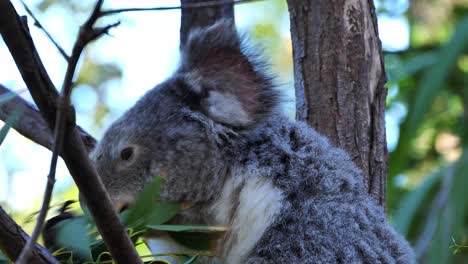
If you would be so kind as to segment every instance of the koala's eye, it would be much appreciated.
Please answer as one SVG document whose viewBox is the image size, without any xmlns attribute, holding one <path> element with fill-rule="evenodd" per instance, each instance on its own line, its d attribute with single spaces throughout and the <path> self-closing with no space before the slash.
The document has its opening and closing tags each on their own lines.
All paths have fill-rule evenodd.
<svg viewBox="0 0 468 264">
<path fill-rule="evenodd" d="M 134 153 L 133 148 L 131 147 L 127 147 L 123 149 L 120 154 L 120 158 L 125 161 L 127 161 L 131 159 Z"/>
</svg>

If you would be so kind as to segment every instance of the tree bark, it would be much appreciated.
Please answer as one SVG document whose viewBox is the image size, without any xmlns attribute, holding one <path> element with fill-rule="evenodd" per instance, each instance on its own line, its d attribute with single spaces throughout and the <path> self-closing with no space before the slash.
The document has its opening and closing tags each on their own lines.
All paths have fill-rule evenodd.
<svg viewBox="0 0 468 264">
<path fill-rule="evenodd" d="M 16 260 L 25 244 L 30 238 L 26 233 L 20 226 L 16 224 L 14 220 L 0 207 L 0 248 L 4 250 L 8 257 L 12 260 Z M 34 264 L 58 264 L 59 262 L 44 248 L 37 243 L 31 253 L 32 257 L 30 259 L 29 263 Z"/>
<path fill-rule="evenodd" d="M 225 4 L 217 6 L 209 7 L 197 8 L 189 9 L 181 9 L 181 17 L 180 40 L 180 48 L 184 45 L 188 37 L 190 30 L 194 28 L 208 26 L 214 23 L 218 20 L 223 18 L 230 19 L 234 20 L 234 9 L 233 4 Z M 181 5 L 199 2 L 203 2 L 206 0 L 181 0 Z"/>
<path fill-rule="evenodd" d="M 384 117 L 386 92 L 385 84 L 386 80 L 381 45 L 378 34 L 375 10 L 372 0 L 330 0 L 326 1 L 314 0 L 288 0 L 293 48 L 297 119 L 305 121 L 319 132 L 327 136 L 334 144 L 347 150 L 353 160 L 363 171 L 369 193 L 384 207 L 385 202 L 387 165 L 388 158 L 386 144 Z"/>
<path fill-rule="evenodd" d="M 0 104 L 0 120 L 5 121 L 15 111 L 20 111 L 21 118 L 12 124 L 11 125 L 15 130 L 27 138 L 44 147 L 51 150 L 53 143 L 52 132 L 42 117 L 39 111 L 32 105 L 7 88 L 0 84 L 0 96 L 9 94 L 13 97 L 9 100 Z M 96 144 L 96 140 L 81 127 L 77 126 L 77 127 L 81 134 L 81 138 L 84 143 L 87 150 L 89 152 L 93 149 Z"/>
</svg>

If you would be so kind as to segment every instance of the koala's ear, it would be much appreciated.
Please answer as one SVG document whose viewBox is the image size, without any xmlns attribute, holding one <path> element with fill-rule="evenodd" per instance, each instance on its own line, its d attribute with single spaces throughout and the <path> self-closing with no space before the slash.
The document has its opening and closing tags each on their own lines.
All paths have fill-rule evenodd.
<svg viewBox="0 0 468 264">
<path fill-rule="evenodd" d="M 195 93 L 200 97 L 199 106 L 207 115 L 215 121 L 235 127 L 246 127 L 271 113 L 278 103 L 278 94 L 273 85 L 272 78 L 262 71 L 263 64 L 252 51 L 247 56 L 245 46 L 242 42 L 231 20 L 222 20 L 209 27 L 194 30 L 190 34 L 186 44 L 182 48 L 182 58 L 179 72 L 183 78 L 189 93 Z"/>
<path fill-rule="evenodd" d="M 241 49 L 240 40 L 233 21 L 231 20 L 221 20 L 210 26 L 201 28 L 195 28 L 191 30 L 184 46 L 181 47 L 182 63 L 181 68 L 190 69 L 211 66 L 211 64 L 218 64 L 222 61 L 218 59 L 226 59 L 229 57 L 235 57 L 241 53 Z"/>
</svg>

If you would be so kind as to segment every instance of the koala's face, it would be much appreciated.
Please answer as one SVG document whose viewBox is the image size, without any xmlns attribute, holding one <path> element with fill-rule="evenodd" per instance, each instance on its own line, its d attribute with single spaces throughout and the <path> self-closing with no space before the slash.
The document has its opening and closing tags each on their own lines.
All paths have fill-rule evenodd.
<svg viewBox="0 0 468 264">
<path fill-rule="evenodd" d="M 116 207 L 121 207 L 133 200 L 139 191 L 156 176 L 164 178 L 166 183 L 163 189 L 164 198 L 175 201 L 199 201 L 207 199 L 208 194 L 200 182 L 210 182 L 217 167 L 216 163 L 220 161 L 218 145 L 215 141 L 217 136 L 214 131 L 219 125 L 212 123 L 201 114 L 191 110 L 181 97 L 179 92 L 184 84 L 176 78 L 167 81 L 151 91 L 145 96 L 123 116 L 110 126 L 91 155 L 101 179 L 107 188 Z M 198 192 L 191 192 L 199 188 Z"/>
<path fill-rule="evenodd" d="M 182 52 L 181 64 L 178 70 L 172 77 L 149 92 L 109 128 L 91 155 L 100 176 L 117 208 L 132 201 L 140 190 L 157 175 L 165 179 L 162 193 L 163 199 L 195 203 L 209 200 L 221 189 L 230 166 L 226 150 L 234 144 L 236 135 L 243 133 L 269 113 L 276 104 L 277 94 L 273 89 L 269 78 L 257 71 L 249 58 L 242 52 L 239 40 L 232 23 L 224 21 L 207 28 L 192 32 Z"/>
</svg>

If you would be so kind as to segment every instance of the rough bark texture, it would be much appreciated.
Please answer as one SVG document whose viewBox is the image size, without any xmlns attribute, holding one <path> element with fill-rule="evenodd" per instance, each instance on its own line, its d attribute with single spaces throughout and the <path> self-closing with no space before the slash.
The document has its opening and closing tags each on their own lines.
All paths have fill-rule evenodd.
<svg viewBox="0 0 468 264">
<path fill-rule="evenodd" d="M 372 0 L 330 0 L 326 1 L 314 0 L 288 0 L 293 48 L 297 118 L 307 122 L 318 131 L 328 137 L 334 144 L 347 150 L 356 164 L 363 170 L 370 193 L 381 205 L 385 204 L 387 162 L 387 154 L 384 117 L 386 90 L 384 86 L 386 81 L 380 40 L 378 38 L 377 23 Z"/>
<path fill-rule="evenodd" d="M 0 207 L 0 248 L 4 250 L 9 258 L 12 260 L 16 260 L 25 244 L 30 238 L 20 226 L 16 224 L 14 220 Z M 40 245 L 36 244 L 31 254 L 32 256 L 29 263 L 34 264 L 58 264 L 59 262 L 44 248 Z"/>
<path fill-rule="evenodd" d="M 202 27 L 210 25 L 222 18 L 225 18 L 234 20 L 234 8 L 232 4 L 227 4 L 223 5 L 210 7 L 187 9 L 181 9 L 181 17 L 180 40 L 180 47 L 185 43 L 189 33 L 191 29 L 198 27 Z M 181 5 L 199 2 L 203 2 L 206 0 L 181 0 Z"/>
</svg>

